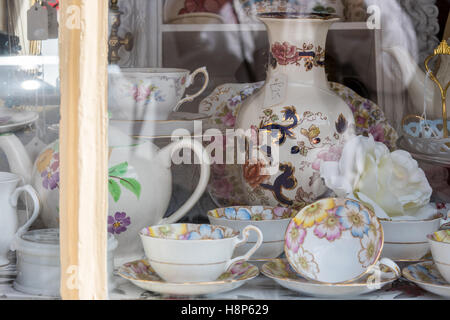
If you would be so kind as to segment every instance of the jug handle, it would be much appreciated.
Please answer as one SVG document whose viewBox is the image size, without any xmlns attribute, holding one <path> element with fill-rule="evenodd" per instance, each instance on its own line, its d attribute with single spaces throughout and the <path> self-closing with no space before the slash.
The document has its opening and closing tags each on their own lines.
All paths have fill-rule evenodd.
<svg viewBox="0 0 450 320">
<path fill-rule="evenodd" d="M 195 140 L 187 139 L 182 139 L 181 141 L 175 142 L 160 151 L 159 157 L 167 168 L 170 168 L 172 163 L 172 157 L 176 152 L 185 148 L 192 150 L 200 160 L 200 165 L 201 169 L 199 182 L 194 192 L 188 200 L 175 212 L 169 217 L 161 220 L 158 224 L 171 224 L 176 222 L 185 216 L 192 207 L 193 207 L 203 194 L 208 184 L 210 176 L 210 169 L 211 159 L 202 144 Z"/>
<path fill-rule="evenodd" d="M 196 98 L 199 96 L 206 90 L 209 83 L 209 74 L 205 66 L 196 70 L 191 74 L 188 77 L 186 81 L 186 87 L 190 87 L 194 82 L 196 76 L 201 73 L 203 74 L 205 78 L 204 83 L 202 87 L 196 94 L 190 95 L 186 95 L 186 97 L 180 101 L 179 101 L 174 110 L 174 111 L 178 111 L 181 105 L 187 102 L 191 102 Z"/>
<path fill-rule="evenodd" d="M 28 231 L 29 227 L 34 223 L 38 216 L 40 209 L 40 202 L 37 193 L 34 188 L 29 185 L 25 185 L 16 189 L 11 196 L 10 200 L 10 204 L 16 209 L 19 197 L 23 193 L 28 193 L 33 201 L 33 205 L 34 209 L 30 219 L 21 227 L 20 227 L 16 233 L 16 239 Z M 11 250 L 15 251 L 14 245 L 14 241 L 11 245 Z"/>
</svg>

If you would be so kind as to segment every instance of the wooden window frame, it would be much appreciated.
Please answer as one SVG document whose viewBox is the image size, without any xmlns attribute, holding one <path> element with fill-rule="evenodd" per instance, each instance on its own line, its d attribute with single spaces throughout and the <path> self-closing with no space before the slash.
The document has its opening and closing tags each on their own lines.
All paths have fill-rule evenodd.
<svg viewBox="0 0 450 320">
<path fill-rule="evenodd" d="M 61 183 L 60 208 L 61 292 L 62 299 L 108 299 L 107 280 L 107 213 L 108 208 L 107 179 L 107 150 L 108 146 L 107 131 L 107 74 L 108 0 L 63 0 L 60 4 L 60 29 L 59 34 L 61 98 L 60 147 Z"/>
</svg>

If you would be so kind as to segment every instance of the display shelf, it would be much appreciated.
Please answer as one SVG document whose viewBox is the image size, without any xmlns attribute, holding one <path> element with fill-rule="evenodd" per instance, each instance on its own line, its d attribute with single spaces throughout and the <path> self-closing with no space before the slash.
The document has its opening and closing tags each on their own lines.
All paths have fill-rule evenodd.
<svg viewBox="0 0 450 320">
<path fill-rule="evenodd" d="M 161 32 L 227 32 L 232 31 L 236 32 L 241 31 L 266 31 L 266 28 L 264 24 L 260 24 L 254 23 L 256 24 L 161 24 Z M 369 30 L 366 22 L 342 22 L 340 23 L 335 23 L 331 28 L 331 30 Z"/>
<path fill-rule="evenodd" d="M 187 299 L 198 300 L 281 300 L 317 300 L 317 298 L 309 297 L 293 291 L 283 288 L 267 277 L 261 275 L 256 278 L 248 282 L 241 287 L 232 291 L 215 295 L 191 297 L 169 296 L 162 295 L 140 289 L 121 277 L 115 276 L 116 288 L 110 292 L 109 298 L 112 300 L 183 300 Z M 444 298 L 428 293 L 424 291 L 416 286 L 401 279 L 391 285 L 386 286 L 380 290 L 373 293 L 355 297 L 342 297 L 348 300 L 445 300 Z M 33 300 L 56 299 L 51 297 L 29 295 L 16 291 L 12 286 L 12 280 L 8 283 L 0 283 L 0 300 L 15 300 L 19 299 L 28 300 Z"/>
</svg>

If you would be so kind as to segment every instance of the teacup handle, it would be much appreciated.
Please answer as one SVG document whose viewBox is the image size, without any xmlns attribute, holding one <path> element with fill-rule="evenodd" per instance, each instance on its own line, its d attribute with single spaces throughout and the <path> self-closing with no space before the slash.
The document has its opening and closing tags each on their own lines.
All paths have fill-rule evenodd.
<svg viewBox="0 0 450 320">
<path fill-rule="evenodd" d="M 397 278 L 401 276 L 401 270 L 397 264 L 392 260 L 388 258 L 383 258 L 378 261 L 377 266 L 384 265 L 390 268 L 394 273 L 394 274 Z M 381 276 L 383 277 L 383 275 L 386 277 L 388 273 L 384 272 L 381 272 Z"/>
<path fill-rule="evenodd" d="M 210 167 L 211 159 L 202 144 L 195 140 L 188 139 L 184 139 L 173 143 L 161 150 L 158 157 L 163 161 L 164 165 L 170 168 L 172 164 L 172 155 L 176 153 L 176 152 L 185 148 L 191 149 L 197 156 L 200 160 L 200 165 L 201 169 L 199 182 L 194 192 L 188 200 L 175 212 L 169 217 L 161 220 L 158 224 L 171 224 L 176 222 L 185 216 L 187 212 L 191 209 L 204 193 L 208 184 L 210 176 Z"/>
<path fill-rule="evenodd" d="M 33 201 L 33 205 L 34 209 L 30 219 L 21 227 L 17 230 L 16 234 L 16 238 L 19 237 L 28 231 L 29 227 L 34 223 L 38 216 L 40 209 L 40 204 L 39 199 L 37 193 L 34 188 L 29 185 L 25 185 L 25 186 L 17 188 L 13 193 L 10 198 L 10 203 L 13 208 L 17 208 L 18 201 L 19 197 L 22 193 L 28 193 Z M 14 245 L 15 241 L 13 241 L 11 245 L 11 250 L 15 250 Z"/>
<path fill-rule="evenodd" d="M 243 240 L 237 240 L 236 245 L 235 243 L 235 248 L 247 242 L 249 237 L 249 231 L 253 231 L 257 233 L 258 239 L 256 243 L 245 255 L 237 257 L 238 258 L 233 259 L 227 263 L 225 270 L 227 270 L 234 264 L 238 262 L 244 261 L 248 261 L 253 254 L 258 250 L 261 245 L 263 241 L 263 235 L 259 228 L 255 227 L 256 226 L 248 225 L 242 232 L 243 236 Z"/>
<path fill-rule="evenodd" d="M 181 105 L 187 102 L 191 102 L 205 91 L 209 83 L 209 74 L 205 66 L 196 70 L 187 77 L 186 84 L 186 88 L 190 87 L 194 82 L 197 75 L 199 74 L 203 74 L 205 78 L 205 81 L 203 86 L 200 90 L 200 91 L 195 94 L 191 95 L 185 95 L 187 96 L 183 99 L 179 101 L 174 110 L 174 111 L 178 111 Z"/>
</svg>

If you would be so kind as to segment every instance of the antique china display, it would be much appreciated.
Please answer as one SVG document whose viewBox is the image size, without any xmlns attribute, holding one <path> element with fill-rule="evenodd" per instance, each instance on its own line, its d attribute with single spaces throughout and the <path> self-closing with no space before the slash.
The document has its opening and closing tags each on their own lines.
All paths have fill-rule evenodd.
<svg viewBox="0 0 450 320">
<path fill-rule="evenodd" d="M 277 258 L 284 252 L 284 235 L 292 217 L 297 213 L 290 209 L 282 207 L 246 206 L 240 206 L 238 207 L 231 207 L 215 209 L 208 212 L 208 219 L 212 225 L 220 225 L 242 232 L 246 226 L 251 225 L 255 226 L 260 229 L 264 237 L 262 245 L 252 256 L 252 262 L 255 260 Z M 258 238 L 254 235 L 251 235 L 247 243 L 237 248 L 234 255 L 241 255 L 248 251 Z"/>
<path fill-rule="evenodd" d="M 430 246 L 426 236 L 439 229 L 443 215 L 438 213 L 435 218 L 420 220 L 390 220 L 392 221 L 381 220 L 384 232 L 384 245 L 382 255 L 396 261 L 408 262 L 409 261 L 418 261 L 425 257 L 430 250 Z"/>
<path fill-rule="evenodd" d="M 450 298 L 450 284 L 443 279 L 436 266 L 433 262 L 422 262 L 417 264 L 411 265 L 403 269 L 403 277 L 410 281 L 414 283 L 423 289 L 429 292 L 448 298 Z"/>
<path fill-rule="evenodd" d="M 21 183 L 23 179 L 18 175 L 5 172 L 0 172 L 0 214 L 2 223 L 0 229 L 0 266 L 8 265 L 10 262 L 8 258 L 8 253 L 15 238 L 22 234 L 33 224 L 37 217 L 40 209 L 39 199 L 35 190 L 29 185 L 19 187 L 19 183 Z M 32 200 L 34 209 L 29 220 L 24 225 L 19 228 L 19 219 L 17 211 L 17 207 L 19 196 L 23 193 L 29 194 Z"/>
<path fill-rule="evenodd" d="M 163 219 L 170 201 L 172 190 L 172 177 L 170 169 L 172 162 L 172 155 L 185 148 L 190 149 L 201 159 L 208 159 L 208 155 L 199 142 L 188 139 L 173 143 L 160 150 L 150 141 L 133 139 L 111 125 L 109 131 L 109 195 L 108 232 L 116 236 L 119 243 L 115 257 L 116 263 L 120 265 L 133 259 L 141 258 L 143 254 L 142 246 L 138 239 L 138 232 L 147 225 L 154 225 L 160 223 L 170 223 L 178 221 L 191 209 L 201 196 L 206 188 L 209 178 L 210 170 L 206 160 L 202 163 L 199 183 L 191 197 L 174 213 L 170 217 Z M 10 134 L 0 136 L 0 147 L 6 154 L 12 171 L 20 175 L 37 190 L 42 207 L 40 217 L 46 228 L 59 228 L 59 142 L 57 141 L 45 148 L 35 161 L 34 167 L 21 142 L 16 136 Z"/>
<path fill-rule="evenodd" d="M 388 122 L 380 107 L 371 101 L 361 97 L 349 88 L 337 83 L 329 82 L 330 89 L 340 96 L 348 105 L 353 112 L 356 126 L 356 134 L 365 136 L 372 135 L 376 141 L 384 143 L 391 150 L 395 150 L 398 137 L 397 133 Z M 223 131 L 227 129 L 234 129 L 238 111 L 243 103 L 263 86 L 264 82 L 247 84 L 225 84 L 216 88 L 213 93 L 202 101 L 199 107 L 199 111 L 212 116 L 207 122 L 211 126 L 221 129 Z M 224 207 L 241 204 L 246 202 L 243 192 L 243 187 L 240 182 L 239 165 L 235 164 L 220 165 L 212 164 L 212 177 L 208 186 L 208 190 L 214 202 L 219 206 Z M 335 159 L 327 157 L 326 160 Z"/>
<path fill-rule="evenodd" d="M 262 244 L 263 236 L 260 230 L 253 226 L 247 226 L 242 232 L 243 239 L 239 239 L 239 232 L 229 228 L 219 226 L 188 224 L 168 224 L 144 228 L 140 233 L 141 238 L 147 259 L 153 270 L 165 281 L 174 283 L 197 282 L 207 282 L 214 281 L 235 263 L 249 260 L 250 258 Z M 255 232 L 258 236 L 256 243 L 242 256 L 232 259 L 235 248 L 247 242 L 249 238 L 249 231 Z"/>
<path fill-rule="evenodd" d="M 290 264 L 297 273 L 309 280 L 327 283 L 338 283 L 349 282 L 360 278 L 365 274 L 379 268 L 382 263 L 394 271 L 396 275 L 400 275 L 400 268 L 391 260 L 386 258 L 380 259 L 384 240 L 382 227 L 374 212 L 358 201 L 347 199 L 330 199 L 320 200 L 302 209 L 292 221 L 287 229 L 285 239 L 285 254 Z"/>
<path fill-rule="evenodd" d="M 258 268 L 247 262 L 240 262 L 233 265 L 224 273 L 215 280 L 210 282 L 180 283 L 173 283 L 165 282 L 152 268 L 146 260 L 140 260 L 124 264 L 117 273 L 122 277 L 129 280 L 135 285 L 143 289 L 163 294 L 170 295 L 192 296 L 214 294 L 230 291 L 240 287 L 248 281 L 256 278 L 259 274 Z"/>
<path fill-rule="evenodd" d="M 206 128 L 206 122 L 211 116 L 205 114 L 197 113 L 174 112 L 169 115 L 168 120 L 110 120 L 110 123 L 125 133 L 132 136 L 169 136 L 173 134 L 179 135 L 182 131 L 186 135 L 194 134 L 195 124 L 200 125 L 203 129 Z"/>
<path fill-rule="evenodd" d="M 21 292 L 38 295 L 58 297 L 60 294 L 60 280 L 61 276 L 59 234 L 59 229 L 44 229 L 30 231 L 16 238 L 14 245 L 16 250 L 17 258 L 16 266 L 17 268 L 17 276 L 13 285 L 15 289 Z M 108 256 L 107 260 L 108 276 L 108 290 L 111 291 L 115 288 L 115 282 L 113 273 L 114 267 L 114 251 L 117 246 L 117 241 L 111 233 L 108 237 Z"/>
<path fill-rule="evenodd" d="M 436 266 L 440 273 L 449 285 L 450 283 L 450 229 L 448 230 L 442 230 L 438 231 L 433 234 L 428 236 L 428 239 L 430 243 L 433 259 Z"/>
<path fill-rule="evenodd" d="M 4 133 L 13 132 L 21 129 L 32 124 L 38 120 L 39 116 L 36 112 L 24 111 L 18 111 L 4 108 L 0 108 L 0 134 Z"/>
<path fill-rule="evenodd" d="M 209 82 L 209 74 L 204 67 L 196 70 L 192 73 L 188 70 L 181 69 L 159 68 L 123 68 L 111 67 L 109 71 L 109 109 L 112 114 L 111 120 L 167 120 L 171 112 L 177 111 L 181 105 L 187 102 L 191 102 L 205 91 Z M 186 89 L 192 85 L 199 74 L 203 74 L 204 78 L 204 84 L 198 92 L 192 95 L 188 95 L 183 98 Z"/>
<path fill-rule="evenodd" d="M 354 297 L 358 296 L 378 290 L 384 286 L 392 283 L 399 278 L 392 273 L 386 273 L 384 278 L 378 277 L 376 273 L 370 274 L 353 282 L 342 284 L 325 284 L 307 280 L 296 273 L 289 264 L 286 259 L 275 259 L 265 264 L 261 269 L 261 273 L 277 282 L 281 286 L 305 295 L 322 298 L 338 298 L 338 299 Z"/>
<path fill-rule="evenodd" d="M 256 137 L 271 135 L 270 145 L 261 145 L 261 141 L 250 141 L 249 153 L 258 150 L 258 158 L 243 164 L 241 173 L 244 192 L 247 196 L 249 204 L 294 207 L 301 207 L 321 197 L 327 190 L 320 176 L 320 166 L 323 158 L 336 158 L 346 140 L 355 134 L 355 124 L 352 112 L 346 103 L 329 88 L 325 70 L 325 46 L 327 34 L 331 25 L 339 20 L 330 15 L 273 14 L 259 14 L 260 19 L 267 25 L 271 50 L 267 81 L 262 89 L 246 101 L 240 109 L 236 122 L 236 128 L 252 131 Z M 267 172 L 267 168 L 273 160 L 272 166 L 279 164 L 278 173 Z M 272 154 L 278 150 L 279 159 L 273 159 Z"/>
</svg>

